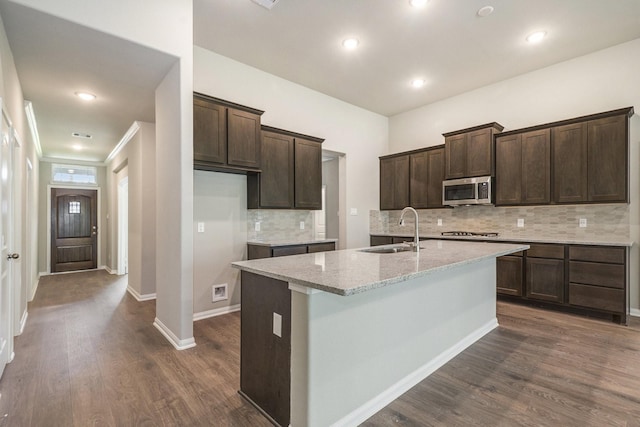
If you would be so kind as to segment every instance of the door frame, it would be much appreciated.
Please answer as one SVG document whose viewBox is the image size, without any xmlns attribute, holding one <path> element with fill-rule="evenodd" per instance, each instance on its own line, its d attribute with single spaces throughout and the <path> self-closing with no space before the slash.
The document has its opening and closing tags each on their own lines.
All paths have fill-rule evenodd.
<svg viewBox="0 0 640 427">
<path fill-rule="evenodd" d="M 118 183 L 118 221 L 118 234 L 117 275 L 123 275 L 128 273 L 128 243 L 129 231 L 128 222 L 129 216 L 128 191 L 128 176 L 124 176 Z M 126 186 L 126 192 L 124 189 Z"/>
<path fill-rule="evenodd" d="M 4 331 L 7 335 L 7 360 L 0 360 L 0 376 L 4 371 L 5 366 L 12 361 L 15 355 L 14 350 L 14 319 L 16 308 L 14 295 L 16 292 L 13 276 L 14 267 L 12 263 L 7 262 L 7 281 L 8 285 L 5 296 L 1 300 L 0 312 L 4 308 L 8 309 L 7 318 L 8 325 L 0 326 L 7 329 Z M 15 201 L 14 196 L 14 183 L 13 162 L 14 158 L 13 153 L 13 147 L 10 146 L 9 154 L 10 158 L 10 169 L 8 176 L 10 181 L 8 185 L 10 196 L 11 206 L 8 210 L 9 219 L 8 224 L 10 228 L 15 229 L 13 225 L 13 217 L 15 213 L 13 205 Z M 11 141 L 13 126 L 11 119 L 4 107 L 3 99 L 0 96 L 0 144 L 2 144 L 2 128 L 3 118 L 5 119 L 8 126 L 7 132 Z M 14 229 L 11 233 L 2 232 L 0 223 L 0 231 L 8 238 L 7 246 L 11 252 L 15 233 Z M 3 273 L 0 267 L 0 275 Z"/>
<path fill-rule="evenodd" d="M 100 186 L 81 186 L 57 184 L 48 184 L 47 189 L 47 232 L 46 271 L 45 275 L 62 274 L 75 273 L 76 271 L 56 273 L 51 273 L 51 189 L 57 188 L 66 189 L 97 190 L 97 222 L 98 226 L 97 245 L 97 270 L 102 269 L 105 267 L 100 265 L 101 247 L 102 233 L 107 230 L 102 230 L 101 223 L 101 190 Z M 78 270 L 81 271 L 92 271 L 90 270 Z"/>
</svg>

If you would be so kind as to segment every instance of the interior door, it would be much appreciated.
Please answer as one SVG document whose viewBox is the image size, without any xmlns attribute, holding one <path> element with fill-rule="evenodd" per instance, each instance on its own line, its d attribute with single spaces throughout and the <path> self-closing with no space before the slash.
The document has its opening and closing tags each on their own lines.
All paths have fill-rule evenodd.
<svg viewBox="0 0 640 427">
<path fill-rule="evenodd" d="M 12 327 L 11 323 L 12 313 L 12 291 L 11 287 L 12 281 L 12 261 L 17 255 L 11 254 L 11 233 L 12 229 L 11 216 L 13 211 L 11 190 L 12 170 L 12 145 L 10 135 L 9 123 L 3 113 L 0 128 L 1 141 L 0 154 L 0 254 L 0 376 L 6 365 L 10 361 L 12 350 Z"/>
<path fill-rule="evenodd" d="M 64 272 L 91 269 L 97 269 L 97 190 L 65 188 L 51 188 L 51 272 Z"/>
</svg>

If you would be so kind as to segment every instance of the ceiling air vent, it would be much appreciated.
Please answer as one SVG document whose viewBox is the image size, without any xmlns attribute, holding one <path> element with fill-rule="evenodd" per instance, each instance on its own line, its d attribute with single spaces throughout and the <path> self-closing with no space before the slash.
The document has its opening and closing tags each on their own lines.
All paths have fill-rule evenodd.
<svg viewBox="0 0 640 427">
<path fill-rule="evenodd" d="M 273 8 L 274 6 L 279 0 L 251 0 L 255 3 L 269 10 Z"/>
</svg>

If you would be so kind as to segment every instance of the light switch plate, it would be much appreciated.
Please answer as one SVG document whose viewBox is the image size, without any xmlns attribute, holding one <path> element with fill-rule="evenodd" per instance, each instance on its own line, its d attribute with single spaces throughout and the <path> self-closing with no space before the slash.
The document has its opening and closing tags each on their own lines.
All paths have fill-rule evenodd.
<svg viewBox="0 0 640 427">
<path fill-rule="evenodd" d="M 351 208 L 350 211 L 350 215 L 352 216 L 356 216 L 358 215 L 358 211 L 357 208 Z"/>
<path fill-rule="evenodd" d="M 279 337 L 282 337 L 282 316 L 279 314 L 274 312 L 273 315 L 273 334 Z"/>
<path fill-rule="evenodd" d="M 524 227 L 524 219 L 522 218 L 518 218 L 517 221 L 517 227 L 521 228 Z"/>
<path fill-rule="evenodd" d="M 204 222 L 198 222 L 197 225 L 197 229 L 198 233 L 204 233 L 205 229 L 205 225 Z"/>
<path fill-rule="evenodd" d="M 587 226 L 587 219 L 585 218 L 580 218 L 579 221 L 579 227 L 584 228 L 588 227 Z"/>
</svg>

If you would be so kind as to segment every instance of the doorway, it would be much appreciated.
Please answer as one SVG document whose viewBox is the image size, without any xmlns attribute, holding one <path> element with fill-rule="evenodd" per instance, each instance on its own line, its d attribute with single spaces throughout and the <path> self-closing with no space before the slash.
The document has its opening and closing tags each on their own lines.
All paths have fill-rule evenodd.
<svg viewBox="0 0 640 427">
<path fill-rule="evenodd" d="M 345 203 L 346 196 L 345 175 L 346 158 L 344 153 L 341 153 L 322 149 L 323 161 L 323 206 L 324 224 L 324 230 L 326 238 L 333 238 L 338 239 L 338 246 L 341 250 L 346 248 L 346 219 L 345 214 L 346 210 Z"/>
<path fill-rule="evenodd" d="M 128 176 L 122 179 L 118 184 L 118 275 L 128 274 L 128 237 L 129 233 L 128 226 Z"/>
<path fill-rule="evenodd" d="M 97 199 L 97 190 L 93 190 L 69 188 L 51 188 L 51 273 L 66 272 L 93 269 L 97 269 Z"/>
</svg>

